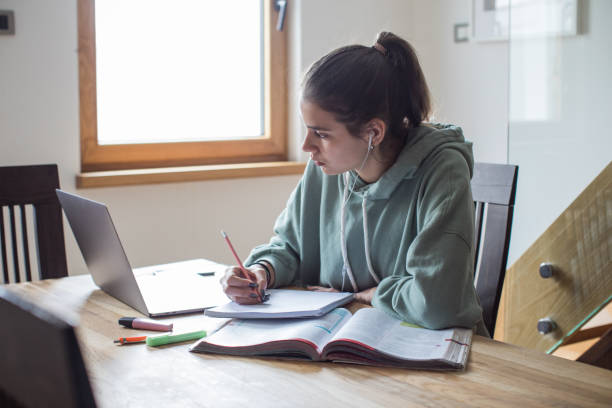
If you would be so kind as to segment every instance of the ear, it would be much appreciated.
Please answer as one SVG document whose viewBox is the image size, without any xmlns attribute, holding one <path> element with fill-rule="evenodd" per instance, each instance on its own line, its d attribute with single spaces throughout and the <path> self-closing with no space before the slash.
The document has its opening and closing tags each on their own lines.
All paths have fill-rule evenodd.
<svg viewBox="0 0 612 408">
<path fill-rule="evenodd" d="M 365 129 L 366 129 L 365 136 L 366 142 L 371 135 L 372 139 L 372 145 L 375 146 L 379 145 L 383 140 L 385 136 L 386 130 L 386 125 L 384 121 L 378 118 L 374 118 L 367 123 Z"/>
</svg>

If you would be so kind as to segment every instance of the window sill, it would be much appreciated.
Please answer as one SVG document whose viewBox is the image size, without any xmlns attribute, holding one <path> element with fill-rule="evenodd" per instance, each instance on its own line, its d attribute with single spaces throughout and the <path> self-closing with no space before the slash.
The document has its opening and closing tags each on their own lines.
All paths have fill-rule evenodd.
<svg viewBox="0 0 612 408">
<path fill-rule="evenodd" d="M 213 165 L 127 170 L 89 172 L 81 173 L 76 176 L 77 189 L 89 188 L 134 185 L 181 182 L 256 177 L 263 177 L 302 174 L 307 163 L 285 161 L 280 162 L 245 163 L 237 164 Z"/>
</svg>

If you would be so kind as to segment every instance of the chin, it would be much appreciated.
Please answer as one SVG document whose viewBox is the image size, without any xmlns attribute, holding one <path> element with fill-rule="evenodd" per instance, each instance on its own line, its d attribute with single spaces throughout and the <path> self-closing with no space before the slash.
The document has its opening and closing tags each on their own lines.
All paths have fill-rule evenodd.
<svg viewBox="0 0 612 408">
<path fill-rule="evenodd" d="M 342 172 L 336 171 L 338 170 L 331 169 L 326 166 L 319 167 L 321 168 L 319 169 L 327 175 L 333 176 L 331 175 L 337 175 L 341 173 Z"/>
</svg>

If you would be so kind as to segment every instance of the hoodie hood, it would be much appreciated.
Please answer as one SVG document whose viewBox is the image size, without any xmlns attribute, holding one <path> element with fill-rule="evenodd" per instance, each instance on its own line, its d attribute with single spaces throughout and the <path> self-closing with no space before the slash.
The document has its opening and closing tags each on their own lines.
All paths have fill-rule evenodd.
<svg viewBox="0 0 612 408">
<path fill-rule="evenodd" d="M 444 149 L 453 149 L 459 151 L 468 165 L 471 177 L 473 170 L 473 164 L 472 143 L 465 140 L 461 128 L 453 125 L 429 123 L 412 129 L 407 142 L 395 162 L 383 175 L 379 180 L 367 187 L 368 200 L 388 199 L 402 181 L 404 179 L 409 179 L 414 177 L 418 169 L 428 160 Z"/>
</svg>

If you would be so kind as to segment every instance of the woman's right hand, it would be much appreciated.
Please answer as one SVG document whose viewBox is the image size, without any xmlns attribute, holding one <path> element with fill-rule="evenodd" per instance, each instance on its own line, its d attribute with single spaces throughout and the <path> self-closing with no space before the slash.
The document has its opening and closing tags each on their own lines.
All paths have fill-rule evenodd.
<svg viewBox="0 0 612 408">
<path fill-rule="evenodd" d="M 267 288 L 267 282 L 266 273 L 262 266 L 256 264 L 246 269 L 250 279 L 245 278 L 239 266 L 231 266 L 226 269 L 225 273 L 220 282 L 226 295 L 233 301 L 240 304 L 256 304 L 261 303 L 265 289 Z"/>
</svg>

